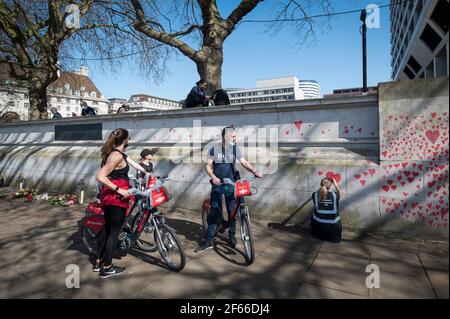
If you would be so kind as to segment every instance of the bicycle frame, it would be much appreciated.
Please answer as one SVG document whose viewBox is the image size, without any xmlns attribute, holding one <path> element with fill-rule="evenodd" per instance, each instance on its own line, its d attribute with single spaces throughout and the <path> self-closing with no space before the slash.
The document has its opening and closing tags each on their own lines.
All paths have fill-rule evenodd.
<svg viewBox="0 0 450 319">
<path fill-rule="evenodd" d="M 132 227 L 131 233 L 137 235 L 137 237 L 132 239 L 137 240 L 142 232 L 147 221 L 150 219 L 156 233 L 158 240 L 162 241 L 159 228 L 159 223 L 165 223 L 163 217 L 159 213 L 158 209 L 155 207 L 150 208 L 144 207 L 147 203 L 146 197 L 149 193 L 141 190 L 142 181 L 141 183 L 136 178 L 132 178 L 134 179 L 136 188 L 129 191 L 136 193 L 140 197 L 135 204 L 138 206 L 139 212 L 136 216 Z M 164 183 L 158 181 L 155 186 L 155 188 L 162 185 Z M 145 185 L 148 185 L 148 181 L 149 177 L 146 175 L 145 181 Z M 163 246 L 163 250 L 167 249 Z M 152 190 L 153 188 L 149 189 Z"/>
<path fill-rule="evenodd" d="M 245 198 L 246 197 L 237 197 L 232 212 L 229 216 L 229 220 L 235 220 L 239 212 L 240 215 L 240 209 L 238 208 L 245 207 L 246 207 Z M 210 203 L 206 204 L 207 199 L 203 205 L 204 208 L 207 208 L 209 214 L 211 208 Z M 228 179 L 224 179 L 224 184 L 228 184 L 233 185 L 235 183 Z M 223 213 L 222 206 L 220 206 L 221 221 L 222 219 L 223 221 Z M 248 178 L 245 179 L 251 181 L 253 180 L 249 178 Z M 221 197 L 220 198 L 222 199 L 222 195 L 220 195 Z"/>
</svg>

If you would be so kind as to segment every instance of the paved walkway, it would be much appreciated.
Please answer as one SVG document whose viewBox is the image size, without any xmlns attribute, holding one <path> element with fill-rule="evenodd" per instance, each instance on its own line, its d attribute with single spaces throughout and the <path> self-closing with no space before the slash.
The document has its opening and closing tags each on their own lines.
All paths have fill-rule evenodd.
<svg viewBox="0 0 450 319">
<path fill-rule="evenodd" d="M 360 238 L 350 233 L 344 233 L 344 239 L 340 245 L 321 242 L 312 238 L 308 234 L 284 227 L 271 227 L 266 223 L 254 223 L 257 255 L 255 263 L 249 267 L 243 265 L 242 246 L 238 245 L 237 250 L 231 249 L 226 245 L 226 238 L 218 239 L 215 249 L 201 254 L 194 253 L 195 248 L 202 238 L 203 233 L 199 216 L 191 212 L 166 213 L 167 222 L 177 231 L 186 251 L 188 261 L 182 273 L 173 273 L 166 269 L 158 253 L 144 254 L 136 250 L 115 263 L 128 268 L 127 274 L 113 278 L 101 279 L 91 271 L 91 264 L 77 232 L 77 222 L 83 215 L 83 207 L 62 208 L 41 204 L 26 204 L 21 201 L 9 201 L 1 199 L 0 207 L 0 298 L 7 298 L 449 298 L 449 264 L 447 244 L 414 242 L 381 238 Z M 78 264 L 81 271 L 81 289 L 66 289 L 65 282 L 67 274 L 65 270 L 67 264 Z M 366 265 L 376 263 L 381 271 L 379 289 L 368 289 L 365 284 L 367 274 Z"/>
</svg>

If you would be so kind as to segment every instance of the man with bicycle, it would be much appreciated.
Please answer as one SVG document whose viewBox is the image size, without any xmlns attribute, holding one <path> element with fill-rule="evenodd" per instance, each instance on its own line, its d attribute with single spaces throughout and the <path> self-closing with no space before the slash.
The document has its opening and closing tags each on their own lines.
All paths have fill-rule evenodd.
<svg viewBox="0 0 450 319">
<path fill-rule="evenodd" d="M 255 169 L 244 157 L 240 149 L 236 144 L 236 133 L 233 127 L 227 127 L 222 130 L 222 142 L 215 145 L 209 150 L 207 161 L 205 167 L 207 173 L 211 178 L 212 189 L 211 192 L 211 212 L 208 217 L 208 225 L 206 238 L 200 246 L 196 250 L 196 252 L 202 252 L 214 247 L 214 239 L 218 221 L 223 217 L 220 215 L 222 203 L 222 195 L 225 196 L 226 205 L 228 216 L 232 213 L 235 202 L 234 187 L 228 184 L 223 184 L 223 181 L 226 177 L 235 182 L 240 178 L 239 173 L 235 168 L 236 159 L 240 162 L 242 166 L 257 177 L 261 178 L 262 174 Z M 234 248 L 236 245 L 236 220 L 231 220 L 228 217 L 229 233 L 229 245 Z"/>
</svg>

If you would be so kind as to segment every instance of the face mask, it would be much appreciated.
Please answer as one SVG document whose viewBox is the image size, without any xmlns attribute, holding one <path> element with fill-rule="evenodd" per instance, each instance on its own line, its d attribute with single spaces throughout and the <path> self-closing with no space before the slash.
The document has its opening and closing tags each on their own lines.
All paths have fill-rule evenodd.
<svg viewBox="0 0 450 319">
<path fill-rule="evenodd" d="M 235 145 L 235 141 L 231 140 L 228 142 L 230 146 L 234 146 Z"/>
</svg>

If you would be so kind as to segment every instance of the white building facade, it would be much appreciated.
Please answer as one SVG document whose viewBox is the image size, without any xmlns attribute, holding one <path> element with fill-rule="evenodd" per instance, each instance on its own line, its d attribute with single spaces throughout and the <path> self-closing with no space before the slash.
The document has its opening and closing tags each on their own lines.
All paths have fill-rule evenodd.
<svg viewBox="0 0 450 319">
<path fill-rule="evenodd" d="M 50 107 L 56 107 L 63 118 L 66 117 L 81 116 L 81 102 L 84 101 L 95 110 L 97 115 L 103 115 L 108 114 L 109 102 L 98 89 L 89 77 L 88 70 L 85 66 L 71 73 L 62 73 L 58 80 L 57 80 L 50 85 L 47 91 L 48 99 L 48 108 L 49 116 L 51 117 Z"/>
<path fill-rule="evenodd" d="M 12 87 L 8 85 L 0 85 L 0 116 L 6 113 L 13 112 L 18 114 L 21 120 L 25 121 L 29 119 L 29 110 L 30 106 L 29 103 L 28 90 L 23 88 L 17 87 Z"/>
<path fill-rule="evenodd" d="M 122 105 L 127 103 L 129 102 L 125 99 L 121 98 L 110 98 L 109 100 L 108 98 L 109 104 L 109 114 L 113 114 L 117 113 L 120 107 L 122 107 Z"/>
<path fill-rule="evenodd" d="M 304 99 L 313 99 L 322 98 L 320 90 L 320 86 L 318 82 L 317 81 L 309 80 L 300 80 L 299 82 L 299 86 L 301 90 L 302 90 L 304 95 Z"/>
<path fill-rule="evenodd" d="M 63 118 L 77 116 L 81 116 L 81 102 L 85 101 L 89 106 L 93 107 L 98 115 L 108 114 L 108 106 L 109 102 L 101 93 L 93 83 L 88 75 L 88 69 L 83 67 L 71 73 L 61 73 L 59 78 L 48 87 L 47 92 L 48 105 L 47 109 L 50 119 L 52 115 L 49 108 L 56 107 Z M 29 120 L 30 105 L 28 91 L 25 83 L 20 83 L 12 79 L 5 79 L 0 84 L 0 115 L 10 111 L 19 114 L 21 120 L 25 121 Z"/>
<path fill-rule="evenodd" d="M 432 78 L 449 75 L 449 36 L 448 32 L 449 26 L 448 22 L 449 0 L 412 0 L 410 1 L 405 1 L 391 7 L 391 32 L 392 80 L 403 80 L 417 78 Z M 391 0 L 392 5 L 398 1 Z"/>
<path fill-rule="evenodd" d="M 256 81 L 256 88 L 252 89 L 228 89 L 226 90 L 229 96 L 230 102 L 233 105 L 246 104 L 263 103 L 296 100 L 300 100 L 304 99 L 304 94 L 300 87 L 299 79 L 296 77 L 283 77 L 274 79 L 260 80 Z"/>
<path fill-rule="evenodd" d="M 173 110 L 182 109 L 182 106 L 180 102 L 158 97 L 148 95 L 144 94 L 137 94 L 131 96 L 128 102 L 130 109 L 128 112 L 139 112 L 154 111 Z"/>
</svg>

